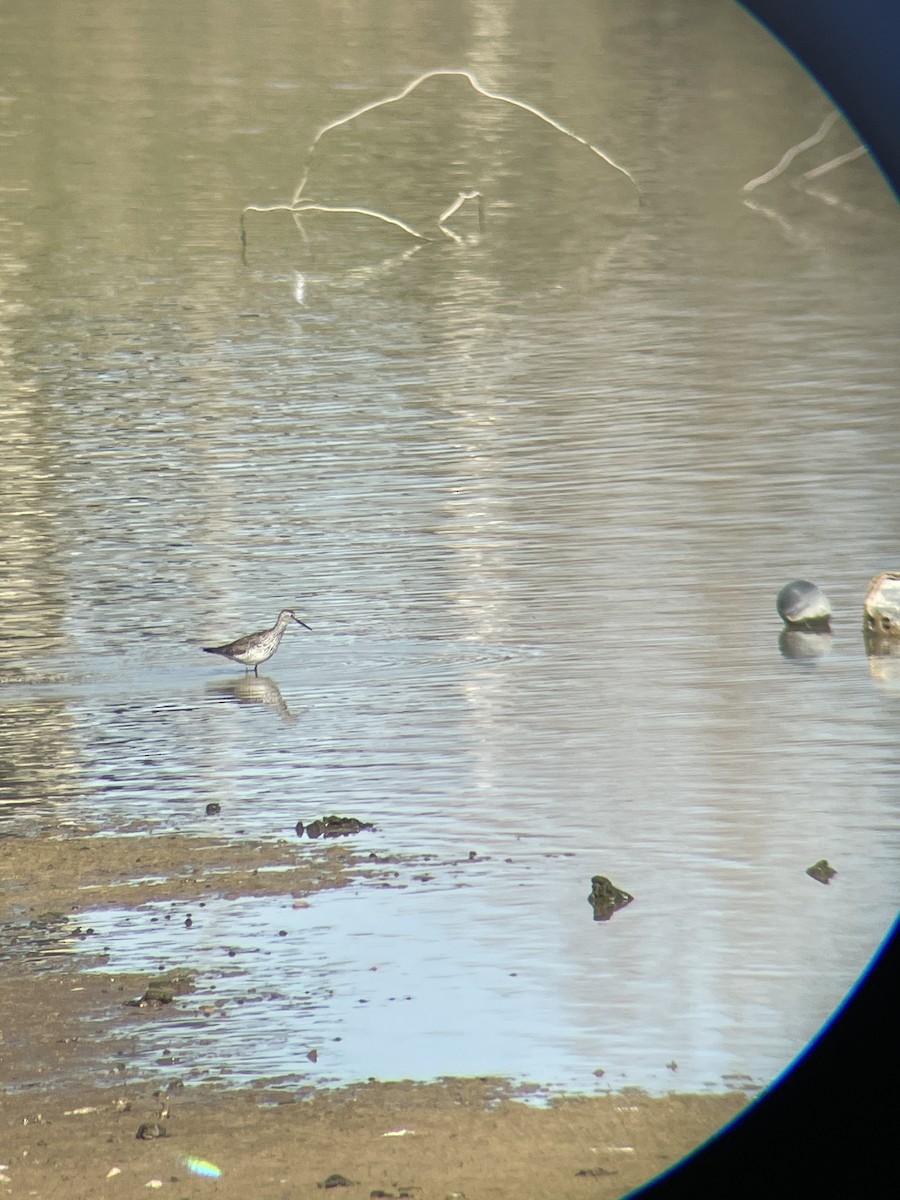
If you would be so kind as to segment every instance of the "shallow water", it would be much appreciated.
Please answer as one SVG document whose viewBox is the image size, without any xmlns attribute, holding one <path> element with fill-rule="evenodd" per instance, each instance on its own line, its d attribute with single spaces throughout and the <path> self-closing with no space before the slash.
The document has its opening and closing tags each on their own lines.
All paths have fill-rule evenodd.
<svg viewBox="0 0 900 1200">
<path fill-rule="evenodd" d="M 207 23 L 144 26 L 142 5 L 99 6 L 95 15 L 58 13 L 46 38 L 34 38 L 28 5 L 8 4 L 0 38 L 11 84 L 0 224 L 3 551 L 0 618 L 0 798 L 11 822 L 24 814 L 210 833 L 205 804 L 222 804 L 214 829 L 233 836 L 292 837 L 296 821 L 338 811 L 377 825 L 359 844 L 380 854 L 435 855 L 432 881 L 413 865 L 388 889 L 364 883 L 295 911 L 283 902 L 214 902 L 185 930 L 180 909 L 89 916 L 115 970 L 177 965 L 201 951 L 210 968 L 195 999 L 277 994 L 165 1032 L 201 1072 L 335 1079 L 497 1072 L 577 1090 L 616 1085 L 719 1087 L 730 1077 L 768 1083 L 818 1030 L 867 963 L 897 911 L 899 660 L 867 658 L 859 627 L 867 580 L 896 563 L 898 221 L 895 205 L 871 162 L 859 160 L 807 190 L 784 180 L 743 200 L 740 188 L 818 126 L 828 103 L 795 64 L 735 6 L 620 4 L 564 7 L 549 33 L 540 4 L 431 9 L 391 33 L 323 9 L 269 3 L 248 14 L 211 4 Z M 416 247 L 395 232 L 326 216 L 305 221 L 306 242 L 283 215 L 251 215 L 245 263 L 235 234 L 241 206 L 290 196 L 315 129 L 437 65 L 461 63 L 603 145 L 636 174 L 645 198 L 554 131 L 435 84 L 400 119 L 392 108 L 316 153 L 318 196 L 366 188 L 365 203 L 427 212 L 436 165 L 453 158 L 448 187 L 473 163 L 488 201 L 484 234 L 467 209 L 454 222 L 467 240 Z M 836 610 L 832 638 L 781 641 L 774 595 L 797 576 L 820 583 Z M 313 629 L 292 629 L 258 680 L 199 650 L 268 624 L 289 603 Z M 594 922 L 586 897 L 598 872 L 636 897 L 607 923 Z M 839 870 L 827 888 L 804 875 L 823 856 Z M 819 162 L 853 144 L 852 131 L 838 129 Z M 243 948 L 221 976 L 224 944 Z M 148 1063 L 161 1050 L 148 1024 Z"/>
</svg>

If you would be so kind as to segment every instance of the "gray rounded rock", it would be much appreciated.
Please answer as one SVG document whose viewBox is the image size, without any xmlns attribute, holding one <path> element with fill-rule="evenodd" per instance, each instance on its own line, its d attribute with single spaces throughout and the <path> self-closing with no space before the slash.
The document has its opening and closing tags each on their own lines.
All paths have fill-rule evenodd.
<svg viewBox="0 0 900 1200">
<path fill-rule="evenodd" d="M 776 599 L 776 608 L 779 615 L 787 625 L 823 625 L 829 621 L 831 614 L 831 607 L 827 598 L 818 586 L 804 580 L 796 580 L 784 586 L 780 591 Z"/>
</svg>

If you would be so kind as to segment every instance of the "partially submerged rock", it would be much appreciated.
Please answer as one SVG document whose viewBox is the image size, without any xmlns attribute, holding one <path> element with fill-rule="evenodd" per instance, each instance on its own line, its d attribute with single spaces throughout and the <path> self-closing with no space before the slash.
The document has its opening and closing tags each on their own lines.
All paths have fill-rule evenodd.
<svg viewBox="0 0 900 1200">
<path fill-rule="evenodd" d="M 330 815 L 314 821 L 307 825 L 300 821 L 296 825 L 297 836 L 303 837 L 304 831 L 308 837 L 314 839 L 321 837 L 329 838 L 352 835 L 364 831 L 374 830 L 375 826 L 352 817 L 343 817 L 336 815 Z"/>
<path fill-rule="evenodd" d="M 588 900 L 594 911 L 594 921 L 608 921 L 616 911 L 630 903 L 633 899 L 632 895 L 618 888 L 606 877 L 596 874 L 591 881 L 591 891 Z"/>
<path fill-rule="evenodd" d="M 864 602 L 864 633 L 877 639 L 900 638 L 900 573 L 892 572 L 883 572 L 871 580 Z"/>
<path fill-rule="evenodd" d="M 830 622 L 831 612 L 830 602 L 818 586 L 805 580 L 796 580 L 782 587 L 776 598 L 776 608 L 779 615 L 787 625 L 811 628 L 826 628 Z"/>
<path fill-rule="evenodd" d="M 823 859 L 814 864 L 806 870 L 806 874 L 817 881 L 827 885 L 837 872 L 827 861 Z"/>
<path fill-rule="evenodd" d="M 160 976 L 150 980 L 143 994 L 139 997 L 126 1001 L 126 1006 L 144 1008 L 160 1008 L 172 1003 L 176 996 L 186 994 L 193 990 L 193 976 L 186 972 L 175 972 L 164 976 Z"/>
</svg>

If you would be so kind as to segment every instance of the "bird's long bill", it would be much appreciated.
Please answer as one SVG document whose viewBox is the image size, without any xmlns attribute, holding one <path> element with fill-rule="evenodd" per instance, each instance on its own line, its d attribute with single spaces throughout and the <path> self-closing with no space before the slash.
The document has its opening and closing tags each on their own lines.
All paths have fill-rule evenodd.
<svg viewBox="0 0 900 1200">
<path fill-rule="evenodd" d="M 305 622 L 294 616 L 295 622 L 312 632 L 311 628 Z"/>
</svg>

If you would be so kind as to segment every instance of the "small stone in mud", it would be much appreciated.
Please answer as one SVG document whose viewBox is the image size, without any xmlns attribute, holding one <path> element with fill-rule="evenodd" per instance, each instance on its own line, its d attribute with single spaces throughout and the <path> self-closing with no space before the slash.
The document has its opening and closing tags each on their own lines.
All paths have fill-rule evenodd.
<svg viewBox="0 0 900 1200">
<path fill-rule="evenodd" d="M 633 900 L 633 896 L 613 885 L 609 879 L 603 876 L 596 875 L 591 879 L 592 889 L 588 899 L 594 911 L 594 921 L 607 921 L 619 909 L 627 905 Z"/>
<path fill-rule="evenodd" d="M 827 885 L 830 881 L 837 873 L 835 869 L 831 867 L 827 860 L 823 859 L 814 864 L 806 870 L 806 874 L 817 881 Z"/>
<path fill-rule="evenodd" d="M 356 1183 L 339 1174 L 335 1173 L 327 1177 L 324 1181 L 317 1183 L 317 1188 L 332 1189 L 330 1188 L 356 1186 Z"/>
<path fill-rule="evenodd" d="M 172 1003 L 174 999 L 174 991 L 169 987 L 150 985 L 145 991 L 141 997 L 127 1001 L 126 1005 L 134 1007 L 159 1007 L 163 1005 Z"/>
<path fill-rule="evenodd" d="M 166 1126 L 155 1122 L 150 1123 L 142 1123 L 139 1127 L 136 1134 L 136 1139 L 149 1140 L 166 1136 Z"/>
<path fill-rule="evenodd" d="M 221 805 L 216 802 L 211 802 L 206 805 L 205 811 L 208 816 L 218 815 L 221 811 Z"/>
<path fill-rule="evenodd" d="M 150 980 L 145 991 L 141 997 L 126 1001 L 126 1005 L 131 1007 L 156 1008 L 170 1004 L 174 1001 L 176 995 L 182 995 L 192 990 L 193 984 L 189 974 L 176 972 L 170 975 L 158 977 Z"/>
</svg>

